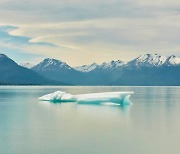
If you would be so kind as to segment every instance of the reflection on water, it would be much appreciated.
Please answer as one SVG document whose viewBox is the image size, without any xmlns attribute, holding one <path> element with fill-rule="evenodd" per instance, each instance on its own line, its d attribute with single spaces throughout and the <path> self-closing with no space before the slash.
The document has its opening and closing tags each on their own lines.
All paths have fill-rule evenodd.
<svg viewBox="0 0 180 154">
<path fill-rule="evenodd" d="M 132 105 L 122 105 L 114 103 L 109 104 L 105 103 L 91 103 L 93 104 L 87 103 L 88 104 L 84 103 L 80 104 L 73 102 L 69 102 L 63 103 L 43 101 L 40 101 L 37 103 L 43 107 L 44 107 L 48 110 L 54 110 L 55 108 L 55 112 L 59 112 L 59 109 L 62 108 L 66 109 L 67 108 L 73 110 L 77 110 L 79 112 L 83 112 L 87 113 L 92 114 L 92 110 L 95 114 L 93 115 L 98 116 L 96 115 L 102 112 L 104 115 L 104 116 L 109 114 L 109 112 L 112 112 L 113 114 L 117 113 L 115 114 L 121 115 L 119 114 L 128 115 L 130 111 L 130 109 Z M 61 110 L 60 111 L 61 113 Z M 97 110 L 97 113 L 96 112 Z"/>
<path fill-rule="evenodd" d="M 29 154 L 36 153 L 34 154 L 44 153 L 42 154 L 57 153 L 70 154 L 74 153 L 81 154 L 88 154 L 97 153 L 102 154 L 106 153 L 115 154 L 121 153 L 126 154 L 150 154 L 154 153 L 159 154 L 167 154 L 171 153 L 175 154 L 179 154 L 180 132 L 179 134 L 180 126 L 179 120 L 180 114 L 180 87 L 0 87 L 0 153 L 5 154 L 13 153 L 14 154 L 24 153 Z M 79 104 L 70 102 L 68 103 L 61 103 L 39 102 L 37 98 L 48 93 L 54 92 L 60 90 L 75 94 L 97 92 L 120 91 L 135 91 L 131 98 L 133 105 L 129 106 L 125 106 L 109 104 Z"/>
</svg>

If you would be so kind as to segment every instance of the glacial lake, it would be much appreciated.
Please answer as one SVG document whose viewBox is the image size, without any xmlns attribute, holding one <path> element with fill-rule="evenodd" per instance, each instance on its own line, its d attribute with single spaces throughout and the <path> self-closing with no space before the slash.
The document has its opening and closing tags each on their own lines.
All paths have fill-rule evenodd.
<svg viewBox="0 0 180 154">
<path fill-rule="evenodd" d="M 0 86 L 0 154 L 85 154 L 180 154 L 180 87 L 75 87 L 59 87 L 37 86 Z M 124 106 L 90 105 L 70 103 L 60 103 L 40 102 L 37 98 L 45 94 L 57 91 L 58 90 L 65 91 L 74 94 L 97 92 L 122 91 L 132 91 L 136 92 L 130 97 L 130 99 L 134 105 L 129 106 Z"/>
</svg>

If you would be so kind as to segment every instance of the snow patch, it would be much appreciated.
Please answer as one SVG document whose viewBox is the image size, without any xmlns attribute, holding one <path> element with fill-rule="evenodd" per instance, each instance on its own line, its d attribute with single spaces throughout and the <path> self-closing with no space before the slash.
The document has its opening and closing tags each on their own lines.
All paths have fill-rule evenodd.
<svg viewBox="0 0 180 154">
<path fill-rule="evenodd" d="M 88 65 L 84 65 L 76 67 L 74 68 L 77 70 L 81 72 L 88 72 L 92 71 L 98 67 L 99 65 L 95 63 Z"/>
<path fill-rule="evenodd" d="M 161 66 L 165 63 L 167 58 L 164 56 L 162 56 L 158 54 L 145 54 L 147 55 L 142 55 L 137 58 L 136 59 L 132 61 L 134 65 L 139 66 Z"/>
<path fill-rule="evenodd" d="M 169 57 L 168 57 L 165 64 L 169 66 L 176 65 L 180 65 L 180 58 L 173 55 Z"/>
</svg>

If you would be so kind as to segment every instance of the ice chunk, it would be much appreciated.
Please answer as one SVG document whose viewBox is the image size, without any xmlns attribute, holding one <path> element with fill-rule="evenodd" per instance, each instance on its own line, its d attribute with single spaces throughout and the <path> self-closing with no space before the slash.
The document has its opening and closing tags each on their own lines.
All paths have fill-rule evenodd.
<svg viewBox="0 0 180 154">
<path fill-rule="evenodd" d="M 39 100 L 45 101 L 58 102 L 73 102 L 77 101 L 76 97 L 74 95 L 64 92 L 60 91 L 56 91 L 56 92 L 45 95 L 39 98 Z"/>
<path fill-rule="evenodd" d="M 73 102 L 89 104 L 95 104 L 110 103 L 114 103 L 122 105 L 126 105 L 131 104 L 130 99 L 129 101 L 130 94 L 133 94 L 133 92 L 113 92 L 95 93 L 84 94 L 74 95 L 70 94 L 65 92 L 59 91 L 53 93 L 45 95 L 39 98 L 39 100 L 45 101 L 58 102 Z"/>
<path fill-rule="evenodd" d="M 106 92 L 102 93 L 97 93 L 83 94 L 77 95 L 77 102 L 80 103 L 89 103 L 93 104 L 91 103 L 97 104 L 101 103 L 110 102 L 120 104 L 130 104 L 130 101 L 128 101 L 130 96 L 133 92 Z"/>
</svg>

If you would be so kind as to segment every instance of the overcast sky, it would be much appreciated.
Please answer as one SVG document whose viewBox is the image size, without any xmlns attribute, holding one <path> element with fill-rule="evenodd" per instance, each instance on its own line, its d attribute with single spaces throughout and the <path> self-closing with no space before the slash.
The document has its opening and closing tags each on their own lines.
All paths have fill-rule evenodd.
<svg viewBox="0 0 180 154">
<path fill-rule="evenodd" d="M 47 57 L 54 58 L 64 61 L 73 66 L 84 64 L 89 64 L 95 62 L 100 63 L 118 59 L 126 61 L 134 58 L 142 54 L 151 53 L 156 53 L 167 56 L 174 54 L 174 55 L 180 56 L 180 0 L 30 0 L 0 0 L 0 53 L 4 53 L 19 62 L 28 62 L 35 63 Z"/>
</svg>

